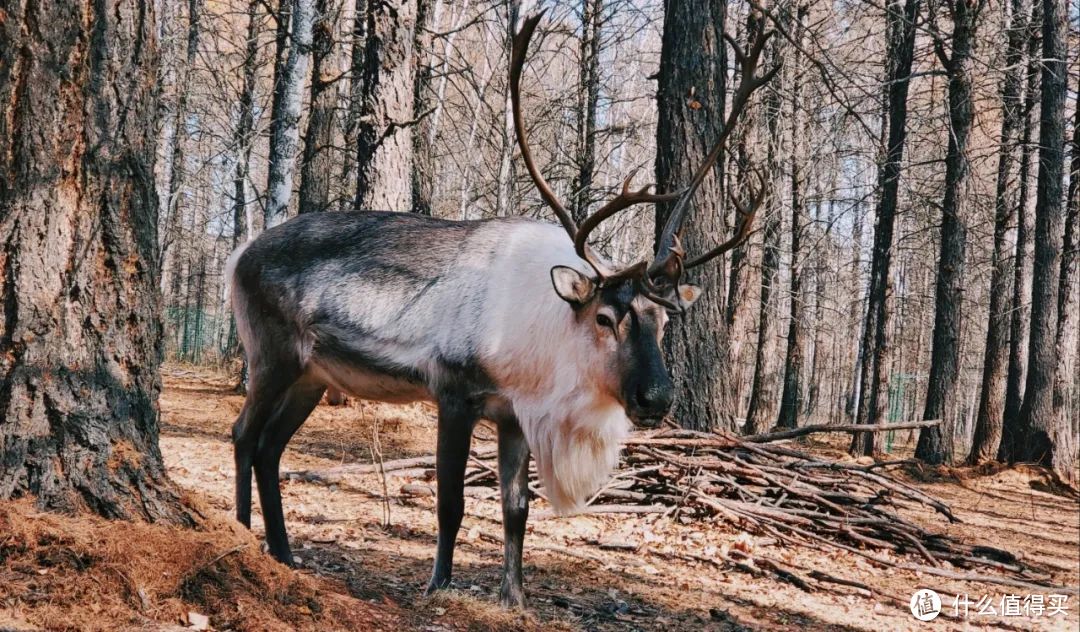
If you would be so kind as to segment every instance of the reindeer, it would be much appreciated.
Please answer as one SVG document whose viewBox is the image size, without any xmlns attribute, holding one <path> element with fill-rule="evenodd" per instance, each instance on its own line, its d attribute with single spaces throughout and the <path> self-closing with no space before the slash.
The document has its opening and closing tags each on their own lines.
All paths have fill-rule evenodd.
<svg viewBox="0 0 1080 632">
<path fill-rule="evenodd" d="M 533 162 L 521 110 L 520 81 L 526 50 L 542 14 L 528 19 L 513 41 L 511 68 L 512 113 L 521 155 L 538 190 L 563 227 L 525 218 L 452 221 L 392 212 L 328 212 L 302 215 L 268 230 L 232 255 L 228 267 L 236 324 L 250 363 L 248 395 L 232 431 L 235 459 L 237 520 L 250 528 L 252 471 L 258 487 L 269 553 L 284 564 L 292 562 L 281 505 L 278 467 L 283 449 L 329 387 L 362 399 L 401 403 L 426 400 L 437 404 L 437 550 L 428 592 L 450 585 L 455 541 L 464 512 L 463 481 L 474 426 L 481 417 L 495 423 L 505 540 L 500 601 L 507 607 L 523 607 L 522 549 L 528 510 L 528 461 L 533 456 L 548 499 L 557 512 L 573 512 L 609 477 L 631 423 L 652 428 L 669 412 L 674 392 L 659 345 L 670 313 L 681 313 L 699 297 L 701 289 L 681 281 L 684 271 L 707 262 L 745 240 L 765 193 L 762 185 L 746 206 L 736 203 L 741 219 L 732 238 L 689 262 L 678 240 L 690 199 L 716 160 L 751 93 L 776 73 L 755 74 L 767 33 L 760 29 L 746 51 L 735 44 L 742 79 L 716 146 L 684 191 L 665 194 L 633 189 L 628 177 L 620 193 L 577 226 Z M 656 259 L 615 268 L 588 245 L 589 235 L 602 221 L 635 204 L 676 203 L 661 235 Z"/>
</svg>

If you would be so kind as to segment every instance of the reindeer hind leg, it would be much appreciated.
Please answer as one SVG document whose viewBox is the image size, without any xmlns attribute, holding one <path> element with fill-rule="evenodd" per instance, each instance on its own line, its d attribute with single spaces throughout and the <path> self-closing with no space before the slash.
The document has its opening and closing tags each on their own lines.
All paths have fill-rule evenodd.
<svg viewBox="0 0 1080 632">
<path fill-rule="evenodd" d="M 279 477 L 280 459 L 285 448 L 292 436 L 306 420 L 321 398 L 326 386 L 307 379 L 300 379 L 289 388 L 271 419 L 263 427 L 254 456 L 254 467 L 269 552 L 282 563 L 292 565 L 292 559 L 282 508 Z"/>
</svg>

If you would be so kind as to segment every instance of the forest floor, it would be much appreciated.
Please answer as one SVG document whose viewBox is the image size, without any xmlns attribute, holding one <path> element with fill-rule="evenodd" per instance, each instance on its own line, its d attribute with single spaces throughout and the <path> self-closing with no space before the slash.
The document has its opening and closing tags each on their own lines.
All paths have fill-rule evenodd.
<svg viewBox="0 0 1080 632">
<path fill-rule="evenodd" d="M 1031 590 L 987 583 L 950 580 L 909 571 L 878 567 L 858 556 L 809 547 L 786 547 L 769 538 L 750 536 L 723 522 L 700 522 L 654 514 L 592 514 L 556 518 L 542 500 L 534 500 L 524 552 L 528 613 L 505 612 L 497 606 L 502 552 L 500 510 L 495 489 L 470 494 L 455 560 L 454 589 L 429 599 L 421 596 L 431 569 L 436 531 L 432 479 L 422 468 L 377 474 L 345 473 L 314 482 L 305 478 L 282 481 L 283 503 L 298 570 L 264 567 L 255 540 L 263 528 L 256 509 L 252 536 L 228 525 L 233 508 L 233 468 L 229 431 L 244 399 L 233 393 L 231 380 L 202 369 L 175 366 L 164 369 L 161 446 L 170 475 L 236 543 L 233 565 L 256 568 L 238 570 L 253 586 L 275 585 L 275 607 L 260 608 L 251 592 L 222 590 L 218 602 L 207 604 L 210 626 L 243 629 L 368 629 L 424 631 L 553 629 L 570 630 L 903 630 L 934 629 L 1078 630 L 1080 620 L 1080 501 L 1056 491 L 1044 472 L 1035 468 L 970 470 L 953 468 L 895 474 L 950 505 L 960 522 L 951 524 L 928 512 L 901 511 L 909 519 L 969 543 L 1002 547 L 1051 572 L 1054 585 L 1072 587 L 1063 614 L 1010 616 L 1002 613 L 1002 600 L 1017 596 L 1021 603 Z M 425 405 L 395 406 L 355 402 L 342 408 L 320 405 L 286 450 L 281 471 L 327 470 L 343 464 L 431 455 L 435 441 L 434 410 Z M 807 592 L 772 575 L 750 574 L 719 561 L 732 548 L 752 559 L 757 550 L 804 574 L 817 569 L 876 588 L 877 594 L 836 584 Z M 941 595 L 942 615 L 930 624 L 916 621 L 908 607 L 912 594 L 925 587 Z M 0 631 L 17 622 L 59 627 L 110 629 L 108 622 L 54 625 L 28 611 L 7 620 L 0 600 Z M 800 444 L 818 456 L 846 460 L 839 438 Z M 494 431 L 478 426 L 474 449 L 494 445 Z M 965 596 L 971 601 L 967 617 L 954 615 L 954 601 Z M 996 614 L 978 614 L 984 596 Z M 262 618 L 245 622 L 244 608 Z M 260 584 L 256 579 L 269 573 L 276 578 Z M 201 569 L 223 563 L 214 556 Z M 1055 590 L 1041 590 L 1047 603 Z M 187 599 L 172 611 L 185 611 Z"/>
</svg>

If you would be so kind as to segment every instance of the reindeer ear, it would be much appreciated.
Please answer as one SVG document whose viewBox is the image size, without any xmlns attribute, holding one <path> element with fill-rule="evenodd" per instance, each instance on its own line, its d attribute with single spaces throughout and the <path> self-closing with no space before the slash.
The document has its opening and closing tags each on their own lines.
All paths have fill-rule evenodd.
<svg viewBox="0 0 1080 632">
<path fill-rule="evenodd" d="M 690 284 L 682 284 L 678 286 L 678 295 L 681 306 L 685 309 L 688 308 L 702 295 L 703 291 L 700 287 Z"/>
<path fill-rule="evenodd" d="M 551 269 L 550 274 L 555 291 L 561 298 L 574 306 L 580 306 L 587 302 L 595 295 L 596 285 L 593 280 L 574 268 L 563 266 L 556 266 Z"/>
</svg>

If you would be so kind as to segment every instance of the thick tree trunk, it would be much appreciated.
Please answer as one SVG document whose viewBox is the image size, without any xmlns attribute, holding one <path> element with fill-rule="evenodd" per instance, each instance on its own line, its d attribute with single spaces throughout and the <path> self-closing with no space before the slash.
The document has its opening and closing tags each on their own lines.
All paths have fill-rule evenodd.
<svg viewBox="0 0 1080 632">
<path fill-rule="evenodd" d="M 577 153 L 577 174 L 573 187 L 574 195 L 571 211 L 575 221 L 579 226 L 587 216 L 592 198 L 592 185 L 595 166 L 597 105 L 599 100 L 600 83 L 599 60 L 601 51 L 600 44 L 603 15 L 603 0 L 582 0 L 582 34 L 579 44 L 579 72 L 577 94 L 577 120 L 578 124 Z"/>
<path fill-rule="evenodd" d="M 1024 52 L 1029 31 L 1027 6 L 1024 0 L 1012 0 L 1005 61 L 1006 69 L 1001 91 L 1002 116 L 995 196 L 995 219 L 988 321 L 980 397 L 971 446 L 966 462 L 971 466 L 994 458 L 1001 439 L 1005 397 L 1009 326 L 1009 287 L 1012 274 L 1012 255 L 1006 251 L 1009 245 L 1008 233 L 1015 216 L 1015 208 L 1010 189 L 1012 180 L 1015 151 L 1015 133 L 1021 121 Z"/>
<path fill-rule="evenodd" d="M 793 55 L 793 73 L 791 104 L 792 143 L 791 148 L 791 223 L 790 303 L 789 318 L 782 393 L 776 426 L 783 428 L 796 428 L 802 407 L 802 384 L 804 335 L 802 278 L 803 274 L 800 245 L 803 219 L 805 212 L 804 151 L 806 130 L 801 109 L 803 105 L 801 63 L 802 36 L 808 11 L 806 6 L 800 6 L 797 11 L 795 30 L 798 43 Z"/>
<path fill-rule="evenodd" d="M 356 208 L 401 211 L 410 210 L 412 202 L 412 140 L 409 128 L 413 118 L 414 71 L 413 54 L 416 9 L 415 0 L 394 0 L 390 2 L 369 2 L 367 6 L 365 45 L 363 58 L 361 114 L 358 124 Z"/>
<path fill-rule="evenodd" d="M 316 0 L 312 32 L 312 75 L 310 83 L 310 101 L 307 126 L 304 136 L 304 146 L 300 188 L 298 192 L 298 213 L 329 211 L 331 204 L 331 178 L 333 167 L 337 162 L 333 145 L 338 94 L 333 82 L 339 72 L 335 53 L 334 34 L 340 6 L 338 0 Z"/>
<path fill-rule="evenodd" d="M 669 190 L 685 186 L 717 138 L 723 118 L 725 95 L 721 69 L 725 4 L 717 0 L 681 0 L 668 2 L 666 7 L 659 76 L 656 173 L 656 181 Z M 697 269 L 695 281 L 706 291 L 687 315 L 670 324 L 665 340 L 668 362 L 676 387 L 675 417 L 683 427 L 702 429 L 733 427 L 734 413 L 727 398 L 727 391 L 731 388 L 727 354 L 728 335 L 724 317 L 722 289 L 723 283 L 718 266 L 709 264 Z M 683 239 L 687 252 L 706 252 L 725 231 L 720 181 L 715 168 L 702 184 L 693 201 Z M 671 208 L 660 204 L 657 208 L 656 223 L 658 235 Z M 695 106 L 688 102 L 687 94 L 693 94 Z"/>
<path fill-rule="evenodd" d="M 294 184 L 294 175 L 299 147 L 299 127 L 301 112 L 303 88 L 307 73 L 312 44 L 312 26 L 314 15 L 313 0 L 292 0 L 290 45 L 280 75 L 280 99 L 275 102 L 276 108 L 272 113 L 273 121 L 270 140 L 266 206 L 264 210 L 264 225 L 268 228 L 286 221 Z"/>
<path fill-rule="evenodd" d="M 930 464 L 942 464 L 951 458 L 943 428 L 952 428 L 949 417 L 953 409 L 960 369 L 961 321 L 967 227 L 962 216 L 963 192 L 969 173 L 967 147 L 974 116 L 972 97 L 972 57 L 978 23 L 985 0 L 955 0 L 951 6 L 953 25 L 950 56 L 944 52 L 944 44 L 939 51 L 948 76 L 949 138 L 945 162 L 946 167 L 939 255 L 935 293 L 935 315 L 927 396 L 923 416 L 924 420 L 945 419 L 944 424 L 920 430 L 915 457 Z"/>
<path fill-rule="evenodd" d="M 1072 437 L 1063 415 L 1057 415 L 1052 401 L 1058 360 L 1056 342 L 1057 308 L 1061 265 L 1062 227 L 1064 212 L 1063 196 L 1066 80 L 1066 9 L 1064 0 L 1042 0 L 1042 52 L 1039 162 L 1034 240 L 1035 252 L 1032 279 L 1032 299 L 1027 378 L 1024 399 L 1020 414 L 1021 451 L 1013 455 L 1013 460 L 1033 461 L 1052 468 L 1067 481 L 1074 478 L 1073 460 L 1075 455 L 1076 438 Z"/>
<path fill-rule="evenodd" d="M 108 517 L 192 522 L 164 471 L 158 444 L 159 363 L 162 351 L 157 263 L 158 200 L 154 188 L 157 47 L 153 2 L 132 0 L 83 2 L 76 8 L 58 3 L 24 3 L 8 10 L 0 22 L 0 220 L 0 490 L 0 498 L 31 496 L 43 508 L 67 511 L 89 510 Z"/>
<path fill-rule="evenodd" d="M 885 151 L 878 175 L 879 195 L 868 295 L 868 304 L 863 333 L 864 359 L 861 366 L 860 395 L 856 413 L 856 423 L 874 424 L 882 421 L 888 368 L 888 297 L 890 293 L 890 273 L 893 234 L 898 203 L 899 183 L 906 138 L 907 103 L 915 40 L 915 25 L 919 8 L 919 0 L 905 0 L 903 5 L 895 1 L 888 4 L 886 9 L 887 29 L 887 104 L 888 134 Z M 850 450 L 853 454 L 872 455 L 876 450 L 876 435 L 872 433 L 853 434 Z"/>
</svg>

